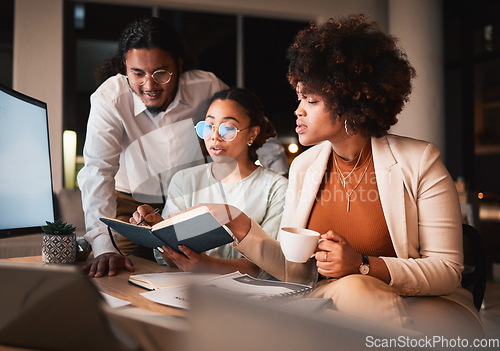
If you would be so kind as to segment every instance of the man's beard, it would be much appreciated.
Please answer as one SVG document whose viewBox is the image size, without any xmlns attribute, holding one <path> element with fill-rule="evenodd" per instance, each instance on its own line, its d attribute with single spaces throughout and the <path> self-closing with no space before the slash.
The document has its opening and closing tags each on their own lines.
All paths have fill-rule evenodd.
<svg viewBox="0 0 500 351">
<path fill-rule="evenodd" d="M 158 115 L 162 111 L 161 107 L 158 107 L 146 106 L 148 111 L 154 116 Z"/>
</svg>

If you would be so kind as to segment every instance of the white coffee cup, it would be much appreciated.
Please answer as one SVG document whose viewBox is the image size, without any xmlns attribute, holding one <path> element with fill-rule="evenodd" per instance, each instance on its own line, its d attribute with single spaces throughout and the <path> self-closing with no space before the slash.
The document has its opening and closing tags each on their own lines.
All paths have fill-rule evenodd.
<svg viewBox="0 0 500 351">
<path fill-rule="evenodd" d="M 307 229 L 294 227 L 282 227 L 279 232 L 279 239 L 282 251 L 285 257 L 289 261 L 299 263 L 305 263 L 314 253 L 319 241 L 320 234 L 315 231 Z"/>
</svg>

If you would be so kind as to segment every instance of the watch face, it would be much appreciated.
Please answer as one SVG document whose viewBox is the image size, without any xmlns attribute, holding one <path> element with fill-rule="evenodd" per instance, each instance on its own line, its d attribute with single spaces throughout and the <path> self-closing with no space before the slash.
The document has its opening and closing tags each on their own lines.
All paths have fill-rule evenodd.
<svg viewBox="0 0 500 351">
<path fill-rule="evenodd" d="M 369 266 L 365 264 L 364 264 L 359 267 L 359 269 L 360 273 L 364 275 L 368 274 L 369 272 Z"/>
</svg>

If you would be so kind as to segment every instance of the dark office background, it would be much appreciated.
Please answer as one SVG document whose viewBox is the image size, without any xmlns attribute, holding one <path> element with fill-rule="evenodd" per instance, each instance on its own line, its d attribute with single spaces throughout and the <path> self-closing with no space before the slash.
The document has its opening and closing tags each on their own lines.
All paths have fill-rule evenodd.
<svg viewBox="0 0 500 351">
<path fill-rule="evenodd" d="M 500 15 L 500 2 L 496 0 L 443 0 L 444 65 L 445 87 L 445 163 L 454 179 L 463 177 L 473 196 L 482 193 L 482 203 L 500 204 Z M 293 114 L 296 104 L 296 99 L 285 78 L 286 66 L 285 51 L 298 30 L 307 26 L 306 22 L 246 16 L 166 9 L 158 9 L 157 14 L 174 25 L 184 38 L 190 54 L 190 64 L 194 67 L 212 71 L 229 85 L 236 85 L 237 58 L 236 53 L 238 20 L 242 19 L 243 35 L 243 76 L 244 86 L 255 91 L 262 99 L 268 116 L 274 122 L 281 137 L 293 136 Z M 116 51 L 118 38 L 125 25 L 137 17 L 152 15 L 153 9 L 149 7 L 139 7 L 65 1 L 64 37 L 64 129 L 75 129 L 78 134 L 78 154 L 82 152 L 89 107 L 89 97 L 96 87 L 94 72 L 100 63 Z M 14 0 L 1 0 L 0 8 L 0 83 L 12 87 L 13 26 Z"/>
<path fill-rule="evenodd" d="M 491 199 L 497 202 L 500 191 L 500 16 L 500 2 L 491 0 L 467 1 L 444 0 L 445 82 L 446 140 L 446 164 L 454 177 L 463 176 L 471 188 L 484 193 L 485 200 Z"/>
<path fill-rule="evenodd" d="M 117 41 L 123 28 L 135 18 L 152 14 L 151 7 L 135 7 L 66 1 L 65 6 L 64 39 L 64 129 L 76 130 L 78 135 L 78 153 L 82 153 L 86 125 L 89 109 L 89 96 L 97 87 L 93 73 L 100 63 L 115 52 L 117 48 Z M 280 136 L 294 136 L 294 121 L 293 114 L 296 104 L 296 98 L 285 77 L 287 66 L 284 53 L 298 30 L 307 26 L 307 22 L 290 21 L 244 16 L 242 20 L 243 34 L 243 86 L 255 92 L 262 99 L 266 114 L 275 125 Z M 230 86 L 237 86 L 237 16 L 233 15 L 164 9 L 160 9 L 157 15 L 173 25 L 181 34 L 188 50 L 187 66 L 213 72 Z"/>
<path fill-rule="evenodd" d="M 499 201 L 500 187 L 500 16 L 500 2 L 495 0 L 481 0 L 471 1 L 443 0 L 445 57 L 446 164 L 454 179 L 460 176 L 466 180 L 470 188 L 483 193 L 486 200 Z M 82 152 L 89 107 L 89 96 L 95 89 L 94 71 L 103 60 L 113 54 L 117 47 L 116 41 L 125 25 L 135 18 L 152 14 L 152 8 L 65 1 L 64 41 L 64 128 L 76 130 L 79 136 L 78 152 Z M 244 16 L 243 23 L 244 70 L 243 75 L 245 87 L 253 90 L 262 98 L 267 113 L 276 126 L 281 137 L 293 136 L 293 113 L 296 103 L 296 99 L 285 78 L 286 67 L 285 52 L 295 33 L 308 24 L 303 22 Z M 164 9 L 159 9 L 158 15 L 173 24 L 182 34 L 189 50 L 192 66 L 213 72 L 229 85 L 236 85 L 236 66 L 237 16 L 233 15 Z M 1 0 L 0 8 L 0 83 L 12 87 L 13 25 L 14 0 Z"/>
</svg>

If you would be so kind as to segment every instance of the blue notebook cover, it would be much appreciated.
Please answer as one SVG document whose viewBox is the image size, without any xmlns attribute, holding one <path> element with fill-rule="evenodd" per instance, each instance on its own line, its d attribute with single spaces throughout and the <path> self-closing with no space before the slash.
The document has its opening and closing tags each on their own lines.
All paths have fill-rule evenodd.
<svg viewBox="0 0 500 351">
<path fill-rule="evenodd" d="M 183 245 L 199 253 L 227 244 L 233 241 L 233 237 L 227 228 L 221 225 L 210 212 L 207 207 L 202 206 L 193 209 L 167 219 L 151 227 L 135 225 L 111 218 L 101 218 L 101 221 L 106 224 L 111 228 L 133 242 L 152 249 L 166 245 L 179 253 L 178 246 Z"/>
</svg>

